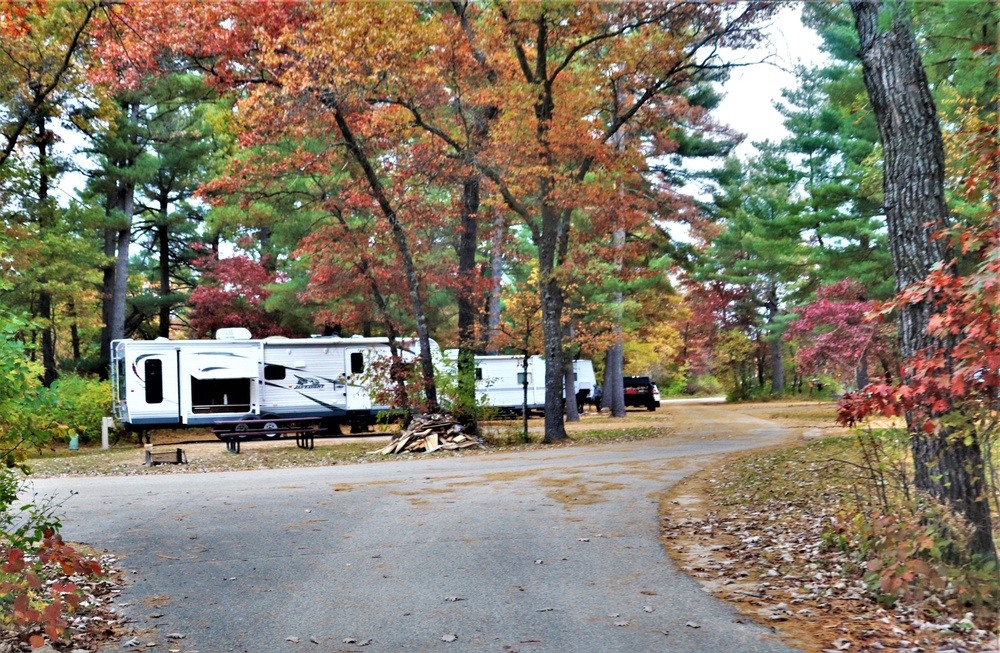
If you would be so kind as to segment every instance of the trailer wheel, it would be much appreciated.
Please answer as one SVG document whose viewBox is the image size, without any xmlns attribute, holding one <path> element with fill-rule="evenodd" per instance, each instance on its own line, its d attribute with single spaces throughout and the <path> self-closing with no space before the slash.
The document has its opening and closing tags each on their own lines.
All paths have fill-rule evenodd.
<svg viewBox="0 0 1000 653">
<path fill-rule="evenodd" d="M 237 435 L 241 439 L 245 439 L 247 436 L 244 434 L 240 434 L 248 430 L 248 424 L 241 423 L 234 426 L 233 430 Z"/>
<path fill-rule="evenodd" d="M 281 433 L 277 432 L 269 432 L 264 434 L 265 439 L 281 439 Z M 266 430 L 269 429 L 277 429 L 279 428 L 277 424 L 273 422 L 266 422 L 261 428 Z"/>
</svg>

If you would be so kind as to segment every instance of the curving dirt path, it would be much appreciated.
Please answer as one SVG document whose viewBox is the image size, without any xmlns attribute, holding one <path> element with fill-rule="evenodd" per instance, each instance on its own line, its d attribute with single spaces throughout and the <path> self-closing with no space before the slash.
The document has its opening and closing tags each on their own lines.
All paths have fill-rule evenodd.
<svg viewBox="0 0 1000 653">
<path fill-rule="evenodd" d="M 103 651 L 131 650 L 153 644 L 171 652 L 378 651 L 529 651 L 548 652 L 667 651 L 788 652 L 796 650 L 777 640 L 769 629 L 749 622 L 727 604 L 712 598 L 670 561 L 660 540 L 658 509 L 663 494 L 680 479 L 737 451 L 797 441 L 795 431 L 717 403 L 666 405 L 650 417 L 672 425 L 671 437 L 608 445 L 556 447 L 526 452 L 293 469 L 131 477 L 42 479 L 34 484 L 43 494 L 77 492 L 66 503 L 65 537 L 119 554 L 130 578 L 120 605 L 142 631 L 131 648 L 121 641 Z"/>
</svg>

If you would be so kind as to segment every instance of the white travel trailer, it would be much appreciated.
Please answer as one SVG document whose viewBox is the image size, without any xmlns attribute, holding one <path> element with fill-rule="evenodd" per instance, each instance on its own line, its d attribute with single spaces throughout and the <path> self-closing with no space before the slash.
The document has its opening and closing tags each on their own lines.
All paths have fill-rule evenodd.
<svg viewBox="0 0 1000 653">
<path fill-rule="evenodd" d="M 520 411 L 525 404 L 524 381 L 527 380 L 527 406 L 528 410 L 544 408 L 545 396 L 545 362 L 543 356 L 529 356 L 526 372 L 524 357 L 519 355 L 478 355 L 474 357 L 478 402 L 501 411 Z M 444 350 L 444 362 L 450 372 L 454 374 L 457 367 L 458 349 Z"/>
<path fill-rule="evenodd" d="M 374 405 L 365 383 L 371 382 L 365 374 L 373 360 L 391 355 L 387 338 L 335 337 L 249 339 L 248 330 L 220 330 L 217 340 L 117 340 L 112 343 L 111 369 L 114 415 L 128 430 L 139 431 L 155 428 L 209 425 L 226 420 L 319 417 L 326 424 L 368 424 L 388 406 Z M 411 338 L 398 341 L 405 360 L 414 360 L 419 354 L 419 343 Z"/>
<path fill-rule="evenodd" d="M 528 410 L 545 408 L 545 359 L 540 356 L 532 356 L 528 358 L 526 367 L 524 356 L 513 356 L 497 355 L 495 356 L 476 356 L 476 385 L 480 401 L 491 407 L 501 410 L 521 410 L 525 405 Z M 527 380 L 527 398 L 526 403 L 524 385 Z"/>
<path fill-rule="evenodd" d="M 543 409 L 545 404 L 545 378 L 546 366 L 545 359 L 540 356 L 529 356 L 526 372 L 524 357 L 519 355 L 496 355 L 492 356 L 475 356 L 476 368 L 476 383 L 479 402 L 500 410 L 520 410 L 524 404 L 524 383 L 526 374 L 528 385 L 527 409 Z M 575 360 L 573 365 L 575 376 L 578 401 L 582 401 L 591 397 L 596 383 L 592 362 L 588 360 Z M 444 352 L 453 371 L 457 360 L 457 349 Z"/>
</svg>

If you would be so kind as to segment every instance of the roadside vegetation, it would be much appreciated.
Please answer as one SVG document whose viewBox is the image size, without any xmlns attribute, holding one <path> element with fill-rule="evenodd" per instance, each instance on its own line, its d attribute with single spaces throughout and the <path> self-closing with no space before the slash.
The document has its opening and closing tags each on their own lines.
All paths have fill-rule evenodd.
<svg viewBox="0 0 1000 653">
<path fill-rule="evenodd" d="M 672 489 L 662 505 L 665 545 L 677 562 L 717 596 L 736 603 L 741 609 L 809 650 L 921 650 L 992 651 L 1000 644 L 996 606 L 1000 595 L 1000 579 L 994 566 L 971 553 L 965 543 L 971 528 L 952 511 L 913 488 L 912 459 L 905 429 L 887 423 L 871 428 L 829 434 L 832 405 L 803 410 L 766 410 L 766 404 L 746 404 L 739 408 L 801 429 L 812 440 L 803 446 L 741 456 L 685 480 Z M 991 462 L 995 470 L 1000 458 L 994 454 Z"/>
</svg>

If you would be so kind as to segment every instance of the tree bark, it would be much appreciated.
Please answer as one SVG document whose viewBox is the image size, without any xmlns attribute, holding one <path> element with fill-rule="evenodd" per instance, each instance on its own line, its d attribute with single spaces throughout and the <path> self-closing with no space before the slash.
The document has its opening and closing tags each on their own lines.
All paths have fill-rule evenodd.
<svg viewBox="0 0 1000 653">
<path fill-rule="evenodd" d="M 944 155 L 940 125 L 911 26 L 908 2 L 885 2 L 881 0 L 850 0 L 859 38 L 864 81 L 878 125 L 884 153 L 884 205 L 897 292 L 925 278 L 935 264 L 952 265 L 952 256 L 944 239 L 933 237 L 936 231 L 950 222 L 944 191 Z M 972 524 L 974 531 L 969 545 L 972 552 L 996 559 L 985 483 L 983 455 L 975 439 L 970 444 L 947 428 L 926 435 L 913 413 L 906 415 L 914 462 L 914 487 L 953 507 Z M 931 316 L 940 309 L 932 297 L 923 301 L 906 303 L 899 312 L 900 352 L 904 361 L 911 360 L 926 350 L 944 348 L 947 352 L 955 343 L 936 339 L 926 332 Z"/>
<path fill-rule="evenodd" d="M 607 351 L 605 366 L 604 386 L 602 400 L 602 407 L 608 406 L 612 417 L 623 418 L 627 415 L 624 399 L 623 364 L 623 348 L 622 313 L 623 293 L 619 290 L 613 293 L 613 301 L 616 317 L 613 329 L 614 343 Z M 616 252 L 615 263 L 618 269 L 624 264 L 620 253 L 625 244 L 626 234 L 623 229 L 616 229 L 613 234 L 613 246 Z"/>
<path fill-rule="evenodd" d="M 868 385 L 869 381 L 868 361 L 867 350 L 861 356 L 855 368 L 856 380 L 856 386 L 858 390 Z"/>
<path fill-rule="evenodd" d="M 623 367 L 623 355 L 620 328 L 616 327 L 617 341 L 606 351 L 605 368 L 603 383 L 603 390 L 601 408 L 608 407 L 613 417 L 622 418 L 626 416 L 626 409 L 624 404 Z"/>
<path fill-rule="evenodd" d="M 43 108 L 39 108 L 39 113 L 35 115 L 35 143 L 38 154 L 38 204 L 37 208 L 39 228 L 43 236 L 53 227 L 52 213 L 49 204 L 49 146 L 52 141 L 52 136 L 47 127 L 47 119 Z M 40 279 L 38 314 L 42 325 L 41 340 L 43 371 L 42 381 L 45 387 L 51 386 L 58 376 L 56 366 L 53 303 L 52 294 L 44 273 Z"/>
<path fill-rule="evenodd" d="M 782 339 L 779 334 L 774 334 L 768 342 L 771 366 L 772 380 L 771 395 L 781 396 L 784 392 L 785 386 L 784 363 L 782 345 Z M 779 313 L 779 306 L 777 284 L 772 284 L 769 290 L 767 307 L 768 313 L 768 323 L 773 324 Z"/>
<path fill-rule="evenodd" d="M 498 211 L 493 227 L 494 231 L 491 238 L 490 263 L 491 284 L 488 309 L 486 342 L 488 354 L 495 355 L 500 353 L 495 344 L 496 338 L 500 330 L 501 304 L 501 284 L 503 272 L 503 234 L 504 220 L 502 214 Z"/>
<path fill-rule="evenodd" d="M 103 327 L 101 333 L 99 371 L 101 380 L 107 380 L 109 374 L 112 312 L 115 265 L 115 229 L 106 226 L 103 231 L 104 238 L 103 251 L 101 298 L 102 306 L 102 321 Z M 112 199 L 107 197 L 105 211 L 106 215 L 110 215 Z"/>
<path fill-rule="evenodd" d="M 110 316 L 110 340 L 125 338 L 125 317 L 127 301 L 129 260 L 129 250 L 131 243 L 131 231 L 134 208 L 135 181 L 129 169 L 135 167 L 136 153 L 131 151 L 117 166 L 123 171 L 116 183 L 116 200 L 113 206 L 121 212 L 120 221 L 115 236 L 115 245 L 116 257 Z M 134 126 L 138 121 L 139 104 L 135 101 L 125 103 L 123 108 L 127 110 L 129 122 Z"/>
<path fill-rule="evenodd" d="M 171 293 L 170 276 L 170 238 L 168 217 L 169 203 L 167 193 L 163 192 L 159 199 L 159 207 L 157 212 L 156 231 L 156 236 L 158 244 L 158 254 L 159 292 L 160 297 L 158 333 L 160 337 L 168 338 L 170 334 L 171 308 L 167 298 Z"/>
<path fill-rule="evenodd" d="M 461 218 L 461 231 L 457 245 L 459 287 L 457 299 L 458 311 L 458 400 L 456 404 L 457 418 L 466 430 L 474 434 L 478 431 L 476 412 L 475 359 L 477 313 L 474 294 L 476 278 L 476 253 L 478 241 L 478 215 L 480 207 L 480 176 L 472 172 L 463 182 Z"/>
<path fill-rule="evenodd" d="M 566 422 L 580 422 L 579 409 L 576 398 L 576 382 L 573 365 L 571 360 L 564 360 L 564 377 L 563 381 L 564 391 L 564 402 L 566 414 Z"/>
</svg>

